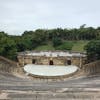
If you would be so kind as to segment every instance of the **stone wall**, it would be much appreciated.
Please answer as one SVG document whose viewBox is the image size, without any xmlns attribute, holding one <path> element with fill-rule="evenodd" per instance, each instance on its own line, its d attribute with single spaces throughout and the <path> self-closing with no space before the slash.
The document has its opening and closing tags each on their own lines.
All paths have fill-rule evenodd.
<svg viewBox="0 0 100 100">
<path fill-rule="evenodd" d="M 32 64 L 32 60 L 35 60 L 35 63 L 33 64 L 44 65 L 49 65 L 50 61 L 51 60 L 52 60 L 54 65 L 66 65 L 64 66 L 68 65 L 68 60 L 70 60 L 72 65 L 76 65 L 77 66 L 82 67 L 82 65 L 84 65 L 86 61 L 86 57 L 53 57 L 39 56 L 20 56 L 22 55 L 18 56 L 18 61 L 21 67 L 22 65 L 22 67 L 27 64 Z"/>
<path fill-rule="evenodd" d="M 85 74 L 96 74 L 100 73 L 100 61 L 97 61 L 84 65 L 82 69 Z"/>
<path fill-rule="evenodd" d="M 0 71 L 2 72 L 6 72 L 11 73 L 18 72 L 18 68 L 20 68 L 18 65 L 18 63 L 8 59 L 1 56 L 0 57 Z"/>
</svg>

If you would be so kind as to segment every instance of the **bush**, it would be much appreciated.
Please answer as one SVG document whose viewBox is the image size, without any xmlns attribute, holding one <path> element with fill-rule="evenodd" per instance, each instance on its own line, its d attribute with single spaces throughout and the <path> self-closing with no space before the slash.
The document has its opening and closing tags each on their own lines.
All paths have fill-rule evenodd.
<svg viewBox="0 0 100 100">
<path fill-rule="evenodd" d="M 87 55 L 89 62 L 91 61 L 100 60 L 100 40 L 94 40 L 92 41 L 91 41 L 86 45 L 84 49 L 86 50 L 87 54 Z"/>
<path fill-rule="evenodd" d="M 54 38 L 52 42 L 53 42 L 53 46 L 56 47 L 62 44 L 62 40 L 61 39 L 56 37 L 57 38 Z"/>
</svg>

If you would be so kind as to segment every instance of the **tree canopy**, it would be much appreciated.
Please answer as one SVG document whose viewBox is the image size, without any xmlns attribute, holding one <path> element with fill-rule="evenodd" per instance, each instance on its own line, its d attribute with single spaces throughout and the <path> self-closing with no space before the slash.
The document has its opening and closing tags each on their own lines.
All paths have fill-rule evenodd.
<svg viewBox="0 0 100 100">
<path fill-rule="evenodd" d="M 88 61 L 92 62 L 90 61 L 100 60 L 100 40 L 93 40 L 89 42 L 85 47 L 85 49 L 87 52 Z"/>
<path fill-rule="evenodd" d="M 51 43 L 54 47 L 55 49 L 64 50 L 71 50 L 73 45 L 68 43 L 65 43 L 65 41 L 73 41 L 86 40 L 90 40 L 88 41 L 96 39 L 98 39 L 99 41 L 100 37 L 100 27 L 96 28 L 90 27 L 85 27 L 85 23 L 84 25 L 80 26 L 80 28 L 66 29 L 68 28 L 62 29 L 63 28 L 49 29 L 38 29 L 34 31 L 26 31 L 20 36 L 13 36 L 9 35 L 4 32 L 0 32 L 0 55 L 7 57 L 11 59 L 16 59 L 16 55 L 18 51 L 19 52 L 27 50 L 33 50 L 39 46 L 42 45 L 48 45 L 46 44 Z M 88 44 L 86 48 L 85 49 L 88 53 L 92 50 L 93 51 L 92 45 L 93 47 L 95 44 L 96 48 L 95 46 L 94 48 L 97 50 L 99 49 L 96 47 L 100 44 L 96 41 L 96 42 L 97 45 L 93 42 Z M 99 51 L 95 51 L 98 52 L 99 52 Z"/>
</svg>

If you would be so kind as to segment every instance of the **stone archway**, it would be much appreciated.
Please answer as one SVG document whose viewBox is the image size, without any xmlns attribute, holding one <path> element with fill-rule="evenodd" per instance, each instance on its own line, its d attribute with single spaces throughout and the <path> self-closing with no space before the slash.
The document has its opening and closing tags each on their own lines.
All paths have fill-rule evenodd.
<svg viewBox="0 0 100 100">
<path fill-rule="evenodd" d="M 54 65 L 54 64 L 53 60 L 50 60 L 49 63 L 49 65 Z"/>
<path fill-rule="evenodd" d="M 32 59 L 32 64 L 35 64 L 36 63 L 36 59 Z"/>
<path fill-rule="evenodd" d="M 71 65 L 71 60 L 67 60 L 67 64 L 70 65 Z"/>
</svg>

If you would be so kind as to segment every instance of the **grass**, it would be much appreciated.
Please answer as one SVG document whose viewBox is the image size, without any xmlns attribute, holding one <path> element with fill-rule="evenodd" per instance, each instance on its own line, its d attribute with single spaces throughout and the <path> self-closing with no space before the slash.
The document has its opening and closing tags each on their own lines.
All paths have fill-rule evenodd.
<svg viewBox="0 0 100 100">
<path fill-rule="evenodd" d="M 50 44 L 46 45 L 38 46 L 39 47 L 35 48 L 35 50 L 40 50 L 38 51 L 43 50 L 55 50 L 55 48 Z"/>
<path fill-rule="evenodd" d="M 64 41 L 64 43 L 63 44 L 58 47 L 60 47 L 64 45 L 68 45 L 68 44 L 72 46 L 72 50 L 70 51 L 83 52 L 84 52 L 84 46 L 90 41 Z M 34 49 L 36 50 L 40 50 L 38 51 L 45 50 L 55 50 L 55 49 L 52 45 L 52 43 L 48 43 L 47 45 L 38 46 L 38 47 Z"/>
<path fill-rule="evenodd" d="M 76 42 L 75 42 L 72 48 L 72 51 L 84 52 L 84 46 L 90 41 L 78 41 Z"/>
<path fill-rule="evenodd" d="M 74 44 L 74 42 L 72 41 L 64 41 L 63 44 L 60 45 L 56 47 L 56 50 L 71 50 Z"/>
</svg>

